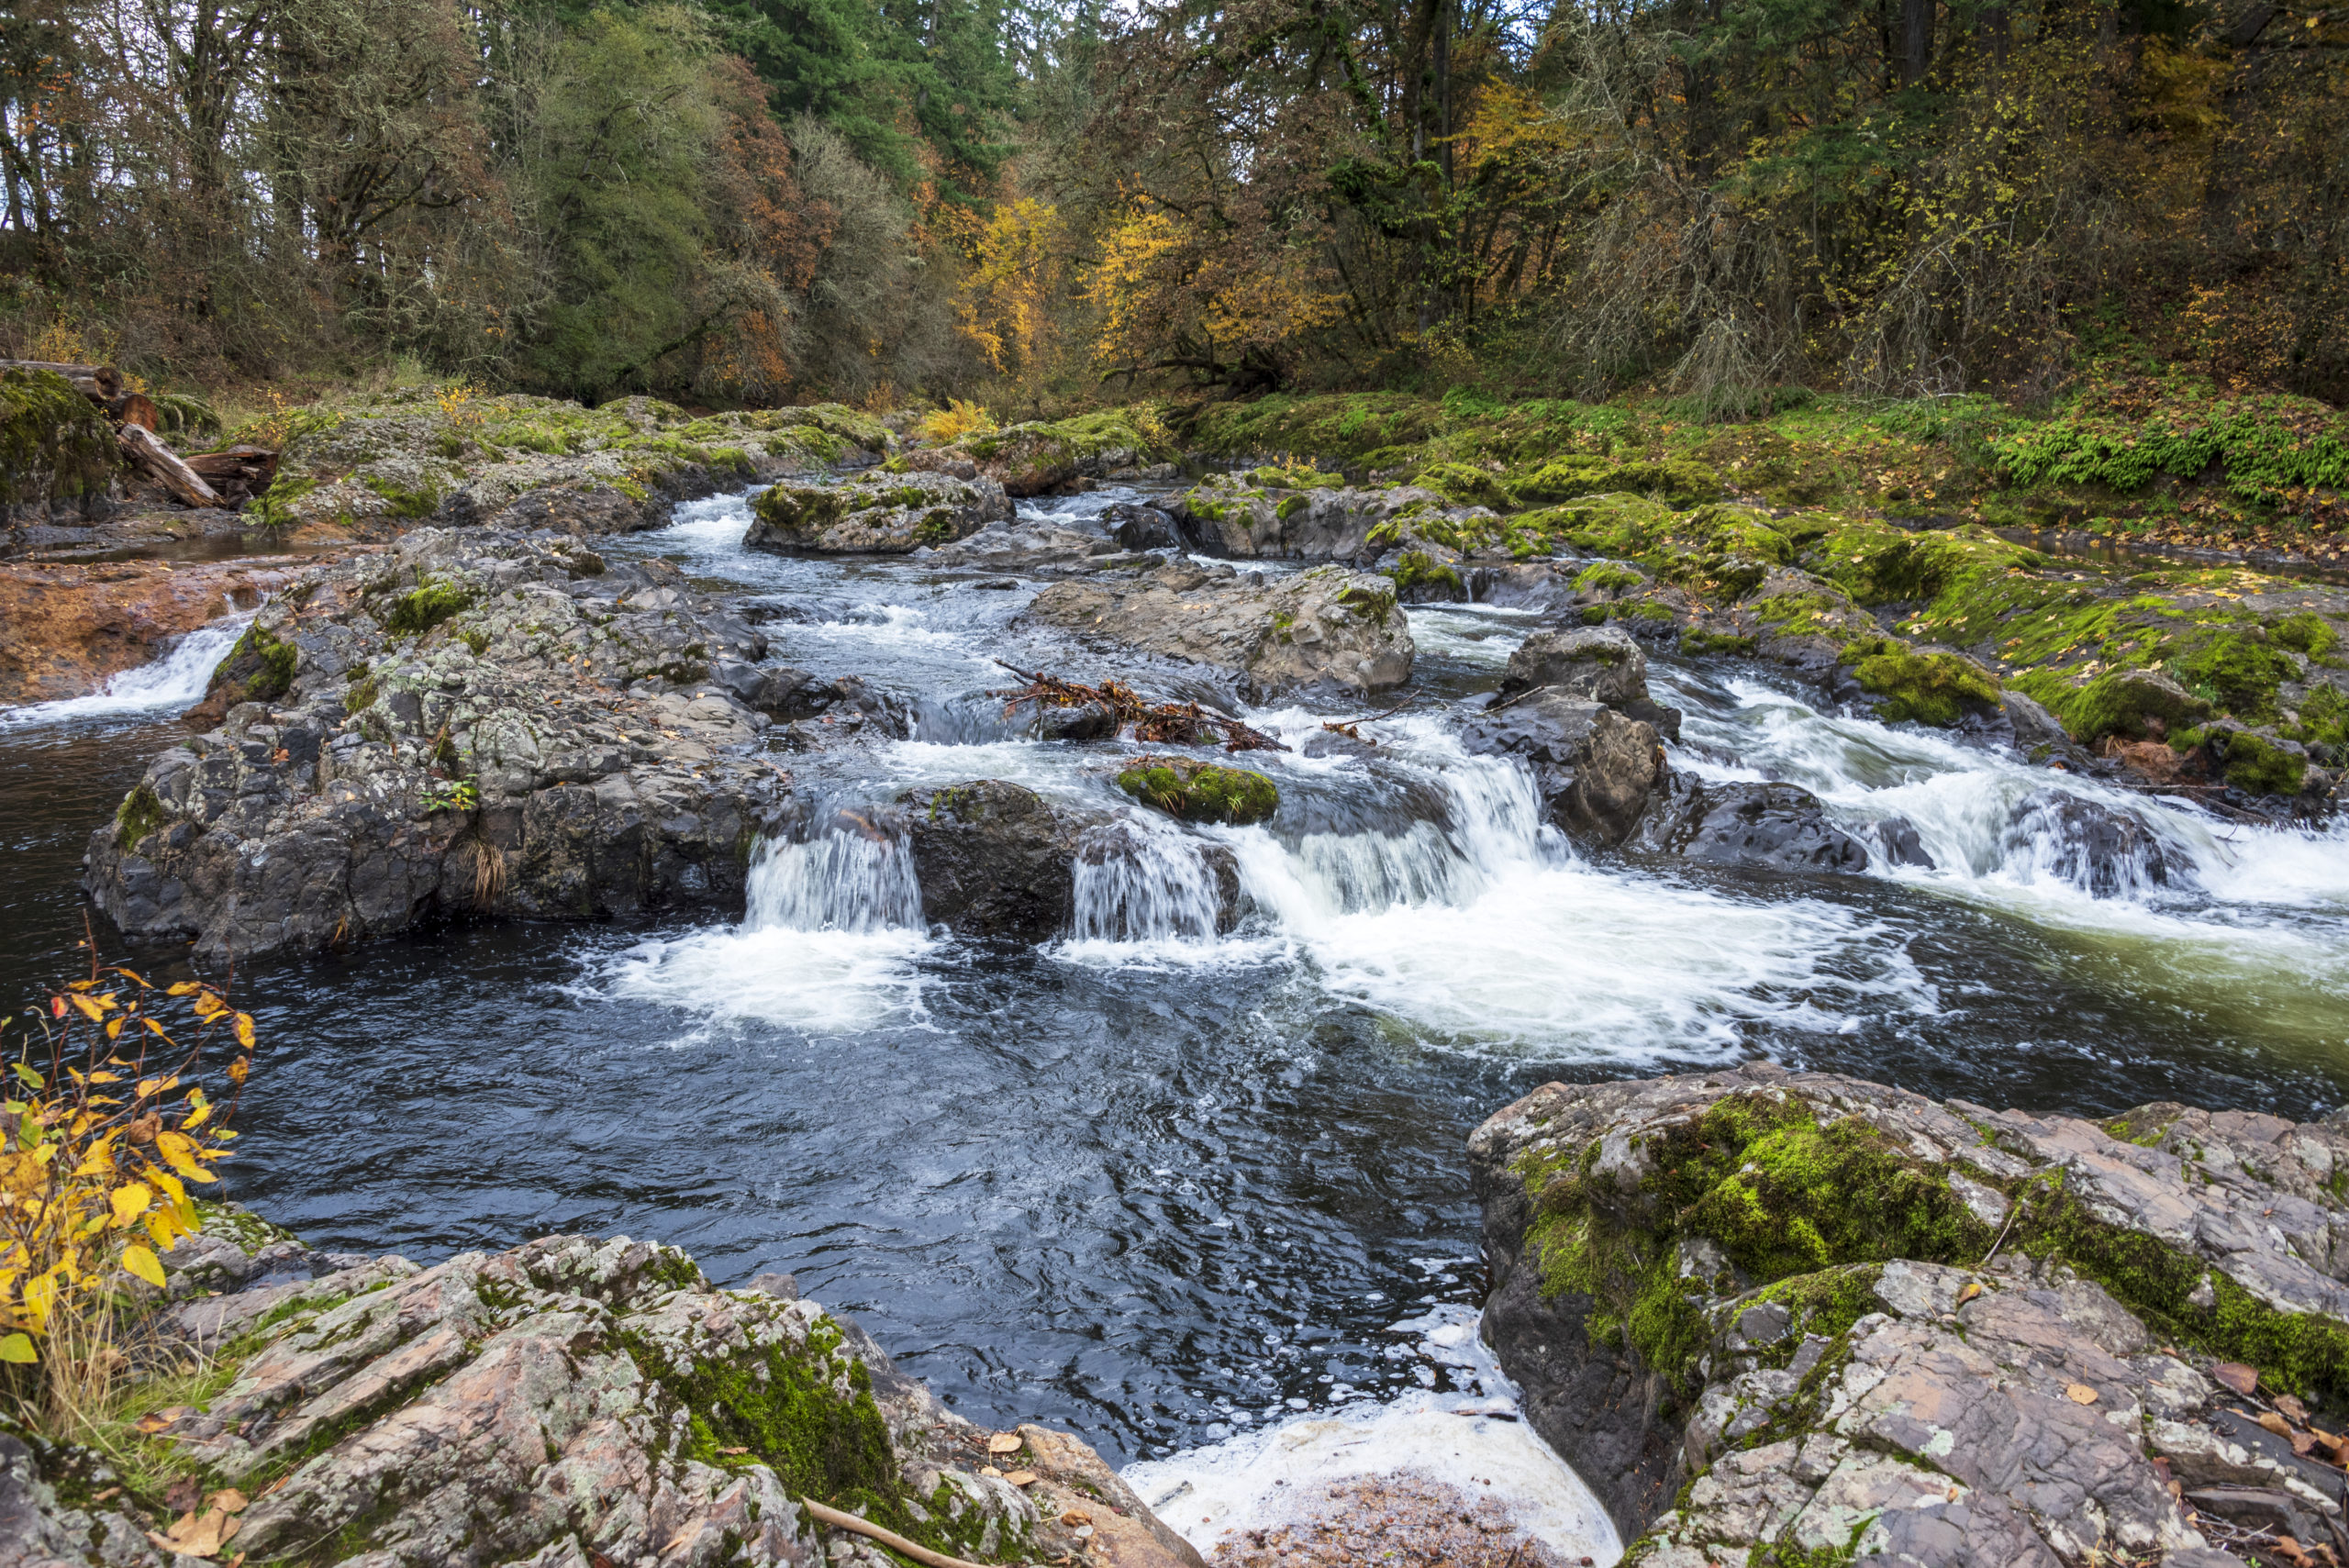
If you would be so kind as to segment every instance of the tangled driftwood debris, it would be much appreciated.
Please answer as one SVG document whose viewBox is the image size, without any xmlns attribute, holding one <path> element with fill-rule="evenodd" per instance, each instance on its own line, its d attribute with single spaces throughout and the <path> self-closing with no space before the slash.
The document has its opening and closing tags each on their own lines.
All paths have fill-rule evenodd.
<svg viewBox="0 0 2349 1568">
<path fill-rule="evenodd" d="M 1097 686 L 1025 671 L 998 659 L 995 662 L 1029 683 L 1023 689 L 992 691 L 987 695 L 1006 699 L 1006 717 L 1029 702 L 1061 708 L 1097 704 L 1113 714 L 1121 730 L 1130 726 L 1133 739 L 1146 744 L 1198 745 L 1220 742 L 1228 751 L 1288 750 L 1282 742 L 1232 717 L 1190 703 L 1149 704 L 1122 682 L 1107 681 Z"/>
</svg>

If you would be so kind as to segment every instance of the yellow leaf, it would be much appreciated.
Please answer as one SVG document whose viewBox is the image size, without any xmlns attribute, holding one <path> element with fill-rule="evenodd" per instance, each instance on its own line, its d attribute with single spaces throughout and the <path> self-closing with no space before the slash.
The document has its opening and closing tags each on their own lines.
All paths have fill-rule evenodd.
<svg viewBox="0 0 2349 1568">
<path fill-rule="evenodd" d="M 250 1015 L 240 1012 L 235 1015 L 234 1027 L 236 1038 L 241 1047 L 248 1051 L 253 1050 L 255 1043 L 255 1028 Z"/>
<path fill-rule="evenodd" d="M 107 1020 L 106 1027 L 106 1034 L 110 1040 L 118 1040 L 127 1020 L 124 1017 L 117 1017 Z"/>
<path fill-rule="evenodd" d="M 160 1289 L 164 1288 L 166 1282 L 162 1269 L 155 1252 L 142 1245 L 134 1243 L 125 1248 L 121 1262 L 125 1270 Z"/>
<path fill-rule="evenodd" d="M 30 1363 L 37 1361 L 37 1356 L 30 1336 L 18 1330 L 0 1337 L 0 1362 Z"/>
<path fill-rule="evenodd" d="M 183 1130 L 191 1130 L 199 1127 L 209 1118 L 213 1107 L 200 1087 L 192 1090 L 187 1100 L 189 1109 L 181 1125 Z"/>
<path fill-rule="evenodd" d="M 164 1131 L 156 1135 L 156 1146 L 171 1167 L 185 1179 L 201 1183 L 212 1183 L 218 1179 L 198 1162 L 196 1146 L 182 1133 Z"/>
<path fill-rule="evenodd" d="M 91 1073 L 88 1081 L 93 1084 L 109 1084 L 122 1081 L 121 1074 L 101 1070 Z"/>
<path fill-rule="evenodd" d="M 205 988 L 197 982 L 181 982 L 174 984 L 168 988 L 167 995 L 175 997 L 184 996 L 195 994 Z"/>
<path fill-rule="evenodd" d="M 177 1074 L 166 1077 L 144 1079 L 139 1082 L 138 1091 L 140 1097 L 147 1097 L 161 1094 L 176 1086 L 179 1081 Z"/>
<path fill-rule="evenodd" d="M 131 1183 L 115 1190 L 109 1196 L 116 1228 L 127 1228 L 152 1206 L 153 1191 L 143 1183 Z"/>
</svg>

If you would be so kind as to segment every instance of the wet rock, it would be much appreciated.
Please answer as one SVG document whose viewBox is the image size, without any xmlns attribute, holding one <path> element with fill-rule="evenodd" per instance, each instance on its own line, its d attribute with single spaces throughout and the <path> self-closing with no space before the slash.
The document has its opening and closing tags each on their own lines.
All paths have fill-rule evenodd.
<svg viewBox="0 0 2349 1568">
<path fill-rule="evenodd" d="M 1599 1492 L 1639 1561 L 1683 1565 L 1830 1549 L 1955 1565 L 2090 1564 L 2117 1557 L 2221 1562 L 2171 1487 L 2227 1489 L 2244 1518 L 2290 1519 L 2328 1541 L 2342 1526 L 2338 1471 L 2300 1457 L 2209 1374 L 2219 1359 L 2252 1361 L 2263 1384 L 2331 1399 L 2339 1378 L 2277 1352 L 2349 1331 L 2349 1209 L 2333 1191 L 2349 1158 L 2349 1126 L 2155 1104 L 2103 1123 L 1933 1100 L 1852 1078 L 1752 1062 L 1737 1069 L 1622 1084 L 1545 1086 L 1487 1120 L 1469 1144 L 1493 1280 L 1483 1331 L 1523 1394 L 1529 1420 Z"/>
<path fill-rule="evenodd" d="M 1632 832 L 1651 795 L 1667 773 L 1655 728 L 1598 703 L 1575 700 L 1553 690 L 1540 690 L 1521 699 L 1474 716 L 1463 726 L 1462 743 L 1470 752 L 1507 754 L 1520 758 L 1531 771 L 1546 812 L 1560 828 L 1582 841 L 1602 846 L 1620 845 Z"/>
<path fill-rule="evenodd" d="M 2027 862 L 2039 872 L 2099 897 L 2132 895 L 2170 884 L 2173 874 L 2163 843 L 2143 819 L 2122 810 L 2065 790 L 2052 789 L 2036 792 L 2017 804 L 2004 838 L 2009 860 Z"/>
<path fill-rule="evenodd" d="M 1905 817 L 1895 817 L 1872 823 L 1865 836 L 1870 843 L 1872 853 L 1888 866 L 1913 866 L 1927 870 L 1937 869 L 1937 863 L 1926 849 L 1916 827 Z"/>
<path fill-rule="evenodd" d="M 1090 641 L 1110 643 L 1202 664 L 1236 675 L 1253 695 L 1318 684 L 1374 691 L 1397 685 L 1408 678 L 1414 652 L 1408 618 L 1387 578 L 1333 567 L 1318 568 L 1271 583 L 1234 574 L 1215 575 L 1178 560 L 1130 580 L 1055 583 L 1038 595 L 1022 619 L 1071 631 Z"/>
<path fill-rule="evenodd" d="M 88 849 L 83 886 L 130 940 L 189 941 L 210 962 L 354 940 L 401 929 L 434 909 L 592 919 L 658 908 L 740 906 L 747 872 L 743 847 L 791 811 L 787 777 L 762 751 L 767 718 L 710 676 L 721 665 L 738 684 L 765 650 L 763 638 L 721 608 L 679 590 L 675 570 L 661 562 L 580 574 L 580 552 L 566 541 L 421 529 L 388 554 L 351 557 L 306 571 L 255 621 L 206 704 L 226 721 L 162 752 Z"/>
<path fill-rule="evenodd" d="M 1026 703 L 1013 712 L 1010 721 L 1039 740 L 1086 742 L 1115 739 L 1119 728 L 1118 717 L 1108 706 L 1100 702 L 1085 702 L 1065 706 L 1048 703 Z"/>
<path fill-rule="evenodd" d="M 1063 1559 L 1089 1545 L 1119 1568 L 1199 1568 L 1199 1561 L 1081 1440 L 1038 1426 L 1019 1427 L 1019 1464 L 1039 1478 L 1023 1489 L 991 1473 L 988 1437 L 897 1370 L 862 1327 L 763 1279 L 748 1291 L 716 1290 L 683 1251 L 643 1241 L 554 1235 L 504 1252 L 468 1251 L 428 1270 L 395 1257 L 354 1259 L 316 1279 L 230 1290 L 163 1308 L 151 1324 L 161 1347 L 221 1356 L 228 1385 L 202 1407 L 173 1407 L 164 1441 L 208 1480 L 246 1493 L 230 1551 L 264 1562 L 293 1558 L 438 1568 L 657 1562 L 674 1568 L 820 1568 L 870 1549 L 868 1538 L 818 1522 L 809 1500 L 859 1515 L 950 1556 L 987 1562 Z M 0 1559 L 48 1568 L 156 1568 L 176 1559 L 151 1550 L 140 1513 L 117 1482 L 92 1453 L 0 1437 Z M 1084 1539 L 1060 1521 L 1074 1509 L 1097 1518 Z"/>
<path fill-rule="evenodd" d="M 1186 821 L 1244 826 L 1264 821 L 1277 810 L 1280 794 L 1273 782 L 1259 772 L 1178 755 L 1141 757 L 1118 775 L 1118 787 L 1142 803 Z"/>
<path fill-rule="evenodd" d="M 1674 771 L 1667 788 L 1653 795 L 1631 847 L 1711 865 L 1778 872 L 1860 873 L 1868 868 L 1872 855 L 1860 840 L 1827 820 L 1822 803 L 1808 790 L 1784 783 L 1702 781 L 1683 771 Z M 1921 855 L 1913 828 L 1909 828 L 1906 844 Z"/>
<path fill-rule="evenodd" d="M 1545 614 L 1555 612 L 1576 601 L 1576 577 L 1583 569 L 1583 562 L 1530 562 L 1470 566 L 1464 573 L 1472 601 L 1497 607 L 1525 609 Z"/>
<path fill-rule="evenodd" d="M 529 492 L 485 520 L 488 526 L 504 530 L 525 531 L 546 528 L 563 533 L 601 534 L 625 533 L 660 526 L 667 520 L 668 505 L 638 501 L 615 487 L 562 485 Z M 470 491 L 460 491 L 450 497 L 463 496 L 467 512 L 478 511 Z"/>
<path fill-rule="evenodd" d="M 284 586 L 300 564 L 295 558 L 254 558 L 242 561 L 173 566 L 159 562 L 65 564 L 0 563 L 0 704 L 29 703 L 85 695 L 102 689 L 108 677 L 155 661 L 180 638 L 230 610 L 231 595 L 249 605 Z"/>
<path fill-rule="evenodd" d="M 908 792 L 897 797 L 901 821 L 912 849 L 925 919 L 964 935 L 1041 942 L 1064 935 L 1072 924 L 1074 864 L 1085 831 L 1101 818 L 1057 806 L 1024 786 L 1000 780 L 981 781 Z"/>
<path fill-rule="evenodd" d="M 1511 655 L 1498 692 L 1504 698 L 1544 686 L 1575 700 L 1602 703 L 1618 708 L 1648 700 L 1646 654 L 1631 636 L 1616 627 L 1582 627 L 1570 629 L 1534 631 Z"/>
<path fill-rule="evenodd" d="M 931 550 L 922 558 L 926 565 L 949 568 L 966 568 L 983 571 L 1033 573 L 1053 569 L 1084 569 L 1097 557 L 1111 555 L 1118 548 L 1108 538 L 1045 521 L 1016 519 L 991 525 L 968 537 Z"/>
<path fill-rule="evenodd" d="M 1308 488 L 1287 488 L 1279 484 L 1281 471 L 1261 470 L 1253 473 L 1218 474 L 1171 503 L 1168 511 L 1187 538 L 1202 550 L 1239 558 L 1282 558 L 1344 562 L 1365 561 L 1386 545 L 1374 545 L 1372 534 L 1409 508 L 1443 510 L 1447 503 L 1433 491 L 1403 486 L 1364 490 L 1327 484 Z"/>
<path fill-rule="evenodd" d="M 1136 503 L 1119 503 L 1103 509 L 1100 522 L 1124 550 L 1135 551 L 1177 549 L 1182 542 L 1171 515 L 1157 506 Z"/>
<path fill-rule="evenodd" d="M 823 553 L 906 554 L 922 547 L 948 545 L 1014 515 L 1003 487 L 990 479 L 961 480 L 944 474 L 866 473 L 823 484 L 787 480 L 760 494 L 752 502 L 754 518 L 744 539 L 746 547 Z"/>
</svg>

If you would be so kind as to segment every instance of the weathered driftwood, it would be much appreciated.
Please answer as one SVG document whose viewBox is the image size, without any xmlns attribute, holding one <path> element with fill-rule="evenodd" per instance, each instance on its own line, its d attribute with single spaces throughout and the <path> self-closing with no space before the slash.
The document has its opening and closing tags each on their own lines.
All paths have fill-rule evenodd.
<svg viewBox="0 0 2349 1568">
<path fill-rule="evenodd" d="M 184 462 L 227 502 L 234 506 L 264 495 L 273 481 L 279 462 L 279 453 L 263 447 L 241 443 L 218 451 L 192 455 Z"/>
<path fill-rule="evenodd" d="M 1230 716 L 1192 703 L 1151 705 L 1123 683 L 1109 681 L 1097 686 L 1062 680 L 1048 674 L 1027 672 L 998 659 L 994 662 L 1030 683 L 1023 689 L 993 691 L 987 695 L 1007 699 L 1006 717 L 1026 703 L 1056 707 L 1097 704 L 1112 713 L 1121 728 L 1130 727 L 1134 739 L 1148 744 L 1200 745 L 1221 740 L 1227 751 L 1288 750 L 1280 741 Z"/>
<path fill-rule="evenodd" d="M 118 446 L 125 456 L 159 480 L 173 495 L 190 506 L 220 507 L 225 504 L 222 497 L 186 462 L 169 450 L 153 432 L 137 425 L 125 425 L 117 433 Z"/>
<path fill-rule="evenodd" d="M 50 372 L 63 376 L 95 402 L 106 403 L 121 395 L 125 389 L 122 373 L 113 366 L 87 365 L 23 360 L 0 360 L 0 371 L 17 368 Z"/>
</svg>

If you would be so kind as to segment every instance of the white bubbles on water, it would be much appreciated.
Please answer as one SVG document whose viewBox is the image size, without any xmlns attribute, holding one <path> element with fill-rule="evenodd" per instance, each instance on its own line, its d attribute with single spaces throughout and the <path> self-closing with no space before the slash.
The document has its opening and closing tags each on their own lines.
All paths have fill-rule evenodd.
<svg viewBox="0 0 2349 1568">
<path fill-rule="evenodd" d="M 194 704 L 203 697 L 211 674 L 253 618 L 251 612 L 227 614 L 184 635 L 161 659 L 110 677 L 100 692 L 86 696 L 0 708 L 0 729 L 83 721 L 128 718 L 148 714 L 168 714 Z"/>
</svg>

